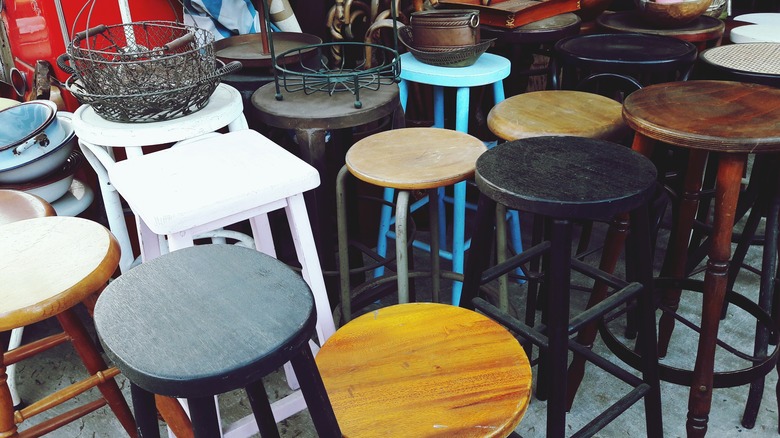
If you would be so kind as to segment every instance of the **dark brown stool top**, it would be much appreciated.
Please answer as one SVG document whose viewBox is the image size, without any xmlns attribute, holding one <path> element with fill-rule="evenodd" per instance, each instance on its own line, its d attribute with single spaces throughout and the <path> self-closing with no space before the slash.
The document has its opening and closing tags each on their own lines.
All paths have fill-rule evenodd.
<svg viewBox="0 0 780 438">
<path fill-rule="evenodd" d="M 701 53 L 699 59 L 704 67 L 709 67 L 716 79 L 734 80 L 742 82 L 750 82 L 776 86 L 780 86 L 780 43 L 747 43 L 743 44 L 734 44 L 710 48 Z"/>
<path fill-rule="evenodd" d="M 6 224 L 22 220 L 48 216 L 56 216 L 56 212 L 51 205 L 40 197 L 20 191 L 14 190 L 0 190 L 0 225 Z"/>
<path fill-rule="evenodd" d="M 667 36 L 673 37 L 693 43 L 701 50 L 718 44 L 723 35 L 726 25 L 719 19 L 703 15 L 690 23 L 680 27 L 670 28 L 656 28 L 645 21 L 636 10 L 611 13 L 605 13 L 597 18 L 597 22 L 600 27 L 609 31 L 622 33 L 631 32 Z"/>
<path fill-rule="evenodd" d="M 685 196 L 680 201 L 678 221 L 672 229 L 663 276 L 675 278 L 684 278 L 689 238 L 698 204 L 696 194 L 701 190 L 704 167 L 708 152 L 719 153 L 711 242 L 704 282 L 701 328 L 695 365 L 690 379 L 689 408 L 686 426 L 689 437 L 701 437 L 706 433 L 714 379 L 716 338 L 726 292 L 734 219 L 743 175 L 749 153 L 780 152 L 780 133 L 777 115 L 780 111 L 780 89 L 761 85 L 720 81 L 690 81 L 653 85 L 636 91 L 625 100 L 623 114 L 626 121 L 636 132 L 633 148 L 647 155 L 652 154 L 654 139 L 691 149 L 684 185 Z M 665 312 L 659 323 L 659 351 L 664 352 L 675 321 L 669 312 Z M 668 290 L 664 299 L 665 306 L 675 309 L 679 300 L 679 291 Z"/>
<path fill-rule="evenodd" d="M 495 38 L 510 43 L 518 43 L 522 44 L 533 43 L 547 43 L 556 41 L 564 37 L 576 34 L 579 30 L 581 23 L 580 17 L 573 13 L 565 13 L 526 24 L 513 29 L 509 29 L 483 25 L 480 28 L 482 38 Z"/>
</svg>

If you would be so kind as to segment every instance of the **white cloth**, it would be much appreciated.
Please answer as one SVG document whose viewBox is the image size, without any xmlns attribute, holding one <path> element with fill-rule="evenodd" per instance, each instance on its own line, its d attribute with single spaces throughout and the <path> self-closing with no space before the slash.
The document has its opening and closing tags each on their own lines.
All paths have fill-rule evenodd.
<svg viewBox="0 0 780 438">
<path fill-rule="evenodd" d="M 209 30 L 214 34 L 217 40 L 235 35 L 257 33 L 260 29 L 260 20 L 262 19 L 253 5 L 251 0 L 184 0 L 185 23 Z M 271 0 L 270 10 L 272 15 L 289 7 L 288 2 L 281 0 Z M 302 32 L 293 14 L 292 19 L 283 19 L 285 26 L 280 30 Z"/>
</svg>

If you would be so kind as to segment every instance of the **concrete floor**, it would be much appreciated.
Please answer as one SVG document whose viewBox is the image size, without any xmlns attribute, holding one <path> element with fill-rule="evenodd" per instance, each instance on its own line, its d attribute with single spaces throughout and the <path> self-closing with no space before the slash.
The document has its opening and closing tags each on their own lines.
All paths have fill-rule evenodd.
<svg viewBox="0 0 780 438">
<path fill-rule="evenodd" d="M 747 387 L 714 390 L 708 437 L 768 437 L 777 435 L 778 410 L 775 398 L 776 372 L 771 372 L 768 377 L 757 425 L 751 431 L 740 426 L 740 421 L 747 393 Z M 69 346 L 61 346 L 20 364 L 17 376 L 20 394 L 24 400 L 31 400 L 84 376 L 75 354 Z M 605 406 L 624 394 L 626 386 L 592 367 L 589 367 L 568 420 L 568 427 L 573 432 L 591 419 Z M 123 437 L 123 431 L 108 409 L 103 408 L 51 434 L 57 437 Z M 670 437 L 685 437 L 685 417 L 687 410 L 687 388 L 663 382 L 662 391 L 665 436 Z M 744 312 L 731 305 L 728 317 L 721 325 L 723 337 L 731 340 L 745 351 L 751 351 L 754 323 L 746 318 Z M 646 436 L 643 407 L 640 402 L 607 427 L 597 437 L 623 437 Z M 685 367 L 691 367 L 696 337 L 678 324 L 669 355 L 663 362 Z M 528 411 L 517 430 L 524 437 L 544 437 L 546 403 L 532 398 Z M 280 430 L 283 437 L 316 437 L 307 413 L 303 412 L 281 423 Z M 239 394 L 230 394 L 222 398 L 221 407 L 226 422 L 249 413 L 248 402 Z M 754 298 L 757 290 L 757 275 L 742 273 L 735 289 Z M 282 372 L 267 378 L 267 388 L 274 398 L 287 391 Z M 25 339 L 31 339 L 54 330 L 56 323 L 48 321 L 31 326 L 25 333 Z M 513 284 L 511 292 L 513 310 L 522 310 L 526 286 Z M 695 315 L 700 295 L 689 293 L 683 296 L 682 312 Z M 760 249 L 751 249 L 748 260 L 755 267 L 760 257 Z M 583 292 L 573 291 L 573 303 L 582 303 L 587 295 Z M 607 356 L 612 356 L 598 339 L 595 348 Z M 128 386 L 120 375 L 119 381 L 124 391 L 128 393 Z M 79 400 L 95 397 L 91 391 Z M 719 366 L 727 366 L 726 359 L 719 359 Z M 622 324 L 620 318 L 614 324 Z M 34 423 L 38 420 L 34 418 L 29 422 Z"/>
</svg>

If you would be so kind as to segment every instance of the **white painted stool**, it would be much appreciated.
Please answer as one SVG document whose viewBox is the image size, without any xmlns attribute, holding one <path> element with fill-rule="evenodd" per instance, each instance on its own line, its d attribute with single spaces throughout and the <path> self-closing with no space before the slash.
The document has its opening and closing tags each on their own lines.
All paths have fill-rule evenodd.
<svg viewBox="0 0 780 438">
<path fill-rule="evenodd" d="M 733 20 L 743 22 L 755 24 L 780 26 L 780 13 L 750 13 L 737 16 L 735 16 Z"/>
<path fill-rule="evenodd" d="M 94 155 L 84 150 L 89 146 L 98 146 L 103 148 L 113 157 L 113 148 L 124 148 L 127 158 L 134 158 L 143 155 L 142 147 L 177 142 L 213 132 L 224 127 L 234 131 L 249 128 L 243 113 L 243 104 L 240 93 L 234 88 L 225 84 L 220 84 L 210 98 L 209 102 L 203 109 L 183 117 L 166 121 L 147 123 L 124 123 L 108 121 L 99 116 L 90 105 L 83 105 L 76 110 L 73 116 L 73 125 L 81 147 L 87 159 L 96 171 L 110 230 L 119 241 L 122 252 L 119 266 L 122 273 L 128 270 L 135 261 L 120 198 L 100 163 L 94 159 Z"/>
<path fill-rule="evenodd" d="M 189 140 L 187 144 L 115 163 L 105 149 L 89 144 L 86 148 L 105 168 L 106 174 L 117 191 L 127 202 L 139 220 L 143 261 L 159 256 L 158 236 L 167 236 L 170 251 L 192 246 L 194 237 L 202 232 L 220 228 L 246 220 L 250 221 L 256 249 L 275 257 L 275 251 L 267 216 L 268 212 L 283 209 L 286 213 L 303 277 L 314 292 L 318 316 L 316 332 L 320 345 L 334 333 L 335 329 L 303 195 L 320 184 L 319 174 L 314 168 L 257 132 L 249 129 L 223 134 L 212 134 Z M 272 405 L 277 422 L 307 407 L 299 390 Z M 224 429 L 224 436 L 248 436 L 258 431 L 254 418 L 250 416 Z M 294 374 L 288 372 L 288 380 L 293 388 L 298 388 Z M 316 355 L 319 346 L 312 343 L 312 348 Z M 260 317 L 264 309 L 257 309 Z"/>
<path fill-rule="evenodd" d="M 752 24 L 748 25 L 735 27 L 730 31 L 730 40 L 734 43 L 749 43 L 772 42 L 780 42 L 780 25 L 776 24 Z"/>
</svg>

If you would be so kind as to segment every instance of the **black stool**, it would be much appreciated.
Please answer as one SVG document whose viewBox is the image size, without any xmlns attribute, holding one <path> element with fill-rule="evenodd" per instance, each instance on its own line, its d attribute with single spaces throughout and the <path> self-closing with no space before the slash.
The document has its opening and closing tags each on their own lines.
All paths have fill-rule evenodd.
<svg viewBox="0 0 780 438">
<path fill-rule="evenodd" d="M 610 96 L 618 92 L 624 95 L 650 84 L 676 80 L 687 80 L 697 56 L 697 49 L 693 44 L 671 37 L 630 33 L 628 34 L 600 34 L 572 36 L 558 41 L 554 47 L 553 88 L 572 89 L 595 92 Z"/>
<path fill-rule="evenodd" d="M 145 263 L 122 275 L 104 290 L 95 307 L 95 325 L 107 352 L 116 365 L 130 381 L 134 408 L 141 437 L 159 437 L 153 393 L 187 399 L 196 437 L 220 437 L 214 395 L 242 388 L 246 391 L 261 434 L 264 438 L 279 436 L 261 378 L 291 361 L 318 434 L 323 437 L 341 437 L 340 431 L 308 344 L 315 331 L 316 314 L 310 289 L 301 277 L 281 262 L 257 251 L 230 245 L 202 245 L 176 251 Z"/>
<path fill-rule="evenodd" d="M 638 400 L 644 397 L 648 436 L 658 437 L 663 435 L 657 355 L 652 280 L 652 271 L 647 204 L 655 191 L 656 169 L 649 160 L 625 147 L 605 141 L 576 137 L 537 137 L 508 142 L 487 151 L 477 161 L 475 179 L 480 192 L 470 252 L 466 263 L 462 304 L 475 307 L 498 320 L 541 349 L 537 397 L 544 398 L 549 390 L 547 437 L 562 437 L 566 431 L 567 355 L 570 349 L 635 388 L 578 433 L 595 433 Z M 477 296 L 481 285 L 540 255 L 544 255 L 544 277 L 549 293 L 544 326 L 531 327 L 507 315 Z M 633 299 L 637 299 L 640 312 L 639 351 L 643 358 L 643 378 L 640 379 L 575 342 L 570 342 L 569 337 L 589 322 L 596 321 Z M 626 265 L 627 277 L 637 282 L 629 283 L 571 258 L 573 220 L 611 220 L 616 214 L 630 212 L 630 227 Z M 547 217 L 549 239 L 493 267 L 488 267 L 497 202 L 507 207 Z M 569 320 L 569 295 L 572 269 L 605 282 L 617 290 L 607 299 Z"/>
</svg>

